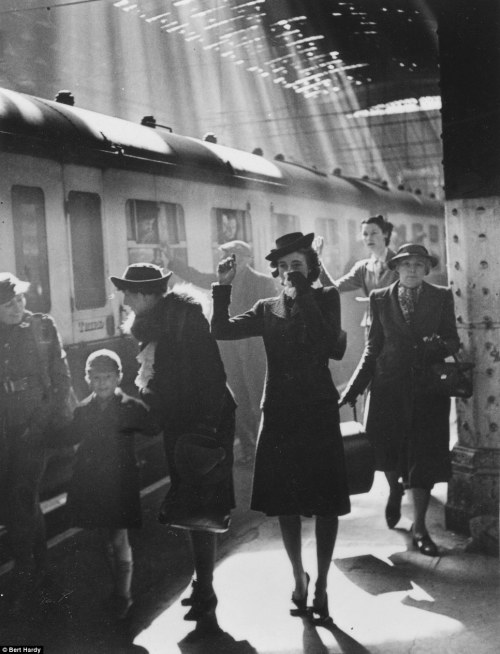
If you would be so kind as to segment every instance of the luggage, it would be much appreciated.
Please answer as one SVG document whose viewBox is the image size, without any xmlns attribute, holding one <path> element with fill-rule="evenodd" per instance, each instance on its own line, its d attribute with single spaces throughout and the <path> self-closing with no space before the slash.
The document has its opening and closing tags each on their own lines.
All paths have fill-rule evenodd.
<svg viewBox="0 0 500 654">
<path fill-rule="evenodd" d="M 353 407 L 354 420 L 340 423 L 341 432 L 343 440 L 349 488 L 349 494 L 354 495 L 369 492 L 373 484 L 374 476 L 374 456 L 372 447 L 364 430 L 362 425 L 356 420 L 356 411 Z"/>
</svg>

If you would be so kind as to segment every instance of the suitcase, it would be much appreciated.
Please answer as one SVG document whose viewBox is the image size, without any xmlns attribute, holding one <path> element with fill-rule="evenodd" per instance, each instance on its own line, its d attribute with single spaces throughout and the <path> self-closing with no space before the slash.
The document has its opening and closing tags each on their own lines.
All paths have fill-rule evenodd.
<svg viewBox="0 0 500 654">
<path fill-rule="evenodd" d="M 349 489 L 349 494 L 352 495 L 360 494 L 369 492 L 373 484 L 374 476 L 374 455 L 372 447 L 362 425 L 357 420 L 355 408 L 353 408 L 353 416 L 354 420 L 340 423 L 341 432 L 343 440 Z"/>
</svg>

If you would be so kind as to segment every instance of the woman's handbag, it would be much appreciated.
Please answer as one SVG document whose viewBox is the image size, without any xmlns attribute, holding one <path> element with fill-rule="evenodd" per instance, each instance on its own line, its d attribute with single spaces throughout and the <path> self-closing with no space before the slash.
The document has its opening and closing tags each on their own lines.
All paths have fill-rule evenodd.
<svg viewBox="0 0 500 654">
<path fill-rule="evenodd" d="M 160 508 L 158 518 L 160 523 L 181 529 L 223 533 L 228 530 L 231 516 L 219 500 L 220 484 L 225 482 L 231 472 L 231 466 L 227 460 L 225 451 L 213 437 L 196 433 L 189 433 L 178 436 L 173 454 L 180 482 L 174 493 L 170 490 Z"/>
<path fill-rule="evenodd" d="M 356 408 L 353 406 L 353 421 L 340 422 L 340 426 L 343 439 L 345 457 L 347 472 L 349 491 L 350 495 L 365 493 L 369 492 L 373 484 L 374 476 L 374 456 L 372 446 L 361 424 L 357 421 Z"/>
<path fill-rule="evenodd" d="M 188 486 L 181 483 L 175 493 L 169 492 L 161 505 L 158 517 L 159 523 L 180 529 L 218 533 L 225 533 L 230 527 L 230 514 L 214 502 L 215 498 L 205 494 L 201 496 L 197 489 Z"/>
<path fill-rule="evenodd" d="M 425 392 L 430 394 L 449 397 L 466 398 L 470 398 L 473 393 L 473 389 L 472 372 L 474 367 L 473 363 L 461 361 L 456 353 L 450 351 L 443 339 L 438 340 L 448 351 L 455 361 L 449 362 L 432 363 L 426 367 L 425 382 Z"/>
</svg>

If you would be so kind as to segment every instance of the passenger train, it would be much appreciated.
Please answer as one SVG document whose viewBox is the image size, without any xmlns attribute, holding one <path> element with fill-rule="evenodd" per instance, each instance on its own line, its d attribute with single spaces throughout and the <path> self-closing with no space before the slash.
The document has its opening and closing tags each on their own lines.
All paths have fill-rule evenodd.
<svg viewBox="0 0 500 654">
<path fill-rule="evenodd" d="M 219 256 L 218 245 L 237 238 L 252 244 L 256 269 L 267 272 L 265 256 L 278 236 L 291 231 L 313 232 L 325 236 L 324 265 L 335 279 L 355 260 L 364 257 L 360 235 L 360 221 L 379 212 L 395 224 L 392 247 L 407 241 L 420 241 L 439 258 L 438 275 L 445 275 L 445 249 L 443 205 L 436 200 L 390 188 L 372 181 L 330 174 L 290 161 L 269 159 L 218 144 L 174 134 L 169 129 L 136 123 L 0 88 L 0 254 L 1 268 L 31 282 L 27 308 L 52 314 L 60 330 L 69 360 L 78 397 L 84 397 L 83 364 L 90 351 L 100 347 L 113 347 L 125 360 L 125 383 L 133 387 L 135 346 L 119 329 L 125 312 L 108 276 L 122 273 L 130 262 L 147 261 L 166 265 L 166 251 L 203 272 L 214 271 Z M 361 313 L 343 301 L 344 327 L 356 334 L 357 350 L 350 348 L 343 370 L 348 375 L 359 355 Z"/>
</svg>

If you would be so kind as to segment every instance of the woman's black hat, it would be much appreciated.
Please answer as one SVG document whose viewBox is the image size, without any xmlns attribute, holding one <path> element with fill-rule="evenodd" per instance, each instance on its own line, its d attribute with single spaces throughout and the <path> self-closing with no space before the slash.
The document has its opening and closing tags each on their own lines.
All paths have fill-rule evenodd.
<svg viewBox="0 0 500 654">
<path fill-rule="evenodd" d="M 128 266 L 122 277 L 111 276 L 110 279 L 116 288 L 121 291 L 138 289 L 144 287 L 153 290 L 165 288 L 168 280 L 171 276 L 172 272 L 164 274 L 162 269 L 157 265 L 149 263 L 136 263 Z"/>
<path fill-rule="evenodd" d="M 421 244 L 407 243 L 400 246 L 394 256 L 388 260 L 387 264 L 390 269 L 394 270 L 399 261 L 403 260 L 410 257 L 415 256 L 428 260 L 432 268 L 438 264 L 438 259 L 433 255 L 429 254 L 428 250 Z"/>
<path fill-rule="evenodd" d="M 265 258 L 267 260 L 272 262 L 283 256 L 301 249 L 309 248 L 311 245 L 314 238 L 314 233 L 310 233 L 305 235 L 301 232 L 293 232 L 280 237 L 276 241 L 276 247 L 272 249 L 270 253 Z"/>
</svg>

